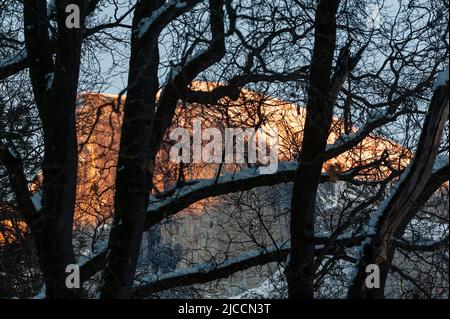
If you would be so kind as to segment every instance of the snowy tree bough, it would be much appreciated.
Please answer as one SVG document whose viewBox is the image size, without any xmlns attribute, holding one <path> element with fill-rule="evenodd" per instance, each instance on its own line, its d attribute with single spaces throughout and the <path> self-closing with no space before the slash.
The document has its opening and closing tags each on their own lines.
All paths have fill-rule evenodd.
<svg viewBox="0 0 450 319">
<path fill-rule="evenodd" d="M 349 293 L 349 298 L 382 298 L 384 290 L 379 288 L 369 289 L 365 284 L 365 269 L 367 264 L 376 264 L 382 267 L 388 267 L 385 262 L 389 259 L 387 256 L 392 239 L 395 234 L 422 195 L 423 191 L 427 189 L 428 183 L 432 175 L 432 170 L 441 140 L 442 132 L 445 123 L 448 119 L 449 109 L 449 86 L 447 78 L 447 83 L 438 87 L 434 93 L 421 135 L 418 148 L 410 166 L 404 173 L 398 185 L 391 194 L 374 214 L 373 220 L 374 229 L 369 230 L 370 239 L 364 247 L 363 253 L 358 265 L 358 270 Z"/>
</svg>

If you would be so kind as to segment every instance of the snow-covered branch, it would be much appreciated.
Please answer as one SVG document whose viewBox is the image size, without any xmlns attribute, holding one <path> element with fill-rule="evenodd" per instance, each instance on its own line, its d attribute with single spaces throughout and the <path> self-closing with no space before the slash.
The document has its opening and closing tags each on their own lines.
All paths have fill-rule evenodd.
<svg viewBox="0 0 450 319">
<path fill-rule="evenodd" d="M 278 164 L 278 168 L 276 173 L 267 175 L 259 174 L 259 168 L 246 168 L 239 172 L 226 174 L 217 179 L 207 179 L 195 181 L 190 181 L 187 185 L 172 192 L 170 196 L 163 198 L 151 197 L 146 222 L 146 226 L 148 227 L 188 207 L 192 204 L 206 198 L 242 191 L 246 191 L 261 186 L 270 186 L 282 183 L 291 182 L 298 164 L 297 162 L 282 162 Z"/>
<path fill-rule="evenodd" d="M 437 157 L 433 166 L 432 171 L 434 173 L 435 173 L 441 170 L 445 167 L 447 167 L 448 169 L 449 163 L 449 155 L 447 154 L 442 154 L 438 156 Z"/>
<path fill-rule="evenodd" d="M 354 133 L 349 134 L 340 136 L 334 144 L 328 145 L 325 154 L 325 158 L 328 159 L 333 158 L 339 155 L 356 146 L 360 143 L 376 129 L 386 124 L 396 120 L 400 115 L 404 114 L 404 112 L 398 112 L 394 114 L 389 113 L 386 111 L 373 116 L 371 118 L 364 126 L 360 128 Z"/>
<path fill-rule="evenodd" d="M 134 288 L 133 293 L 134 297 L 144 297 L 157 292 L 177 287 L 181 287 L 196 284 L 209 282 L 218 279 L 227 277 L 236 272 L 241 271 L 259 265 L 263 265 L 271 262 L 284 260 L 288 256 L 289 248 L 282 245 L 278 248 L 274 245 L 264 249 L 256 249 L 245 252 L 235 257 L 228 259 L 221 263 L 213 262 L 203 263 L 189 268 L 176 270 L 173 272 L 159 276 L 154 275 L 144 279 L 144 284 Z"/>
<path fill-rule="evenodd" d="M 421 82 L 392 101 L 385 107 L 381 109 L 375 109 L 370 112 L 367 122 L 359 128 L 356 132 L 340 136 L 335 143 L 327 146 L 325 157 L 327 160 L 335 157 L 356 146 L 368 136 L 376 129 L 391 122 L 393 122 L 401 115 L 407 114 L 412 111 L 406 109 L 398 110 L 399 105 L 419 92 L 428 88 L 433 78 L 428 78 Z M 436 91 L 438 87 L 441 87 L 448 83 L 448 65 L 447 68 L 439 72 L 433 84 L 433 90 Z M 351 93 L 344 90 L 346 95 Z"/>
<path fill-rule="evenodd" d="M 190 9 L 194 6 L 201 2 L 203 0 L 170 0 L 161 6 L 157 9 L 153 11 L 151 15 L 141 20 L 137 29 L 136 32 L 138 38 L 142 38 L 151 31 L 156 24 L 160 30 L 171 21 L 176 17 L 182 14 Z"/>
<path fill-rule="evenodd" d="M 298 166 L 298 162 L 279 162 L 277 173 L 266 175 L 259 174 L 259 168 L 246 168 L 238 172 L 225 174 L 218 179 L 207 179 L 188 181 L 185 186 L 171 190 L 160 195 L 151 197 L 146 220 L 145 230 L 160 222 L 165 218 L 172 216 L 193 204 L 201 200 L 216 196 L 224 195 L 236 192 L 247 191 L 257 187 L 270 186 L 293 181 L 295 172 Z M 102 251 L 81 266 L 81 273 L 82 281 L 87 280 L 102 268 L 107 251 Z M 329 180 L 328 174 L 322 174 L 321 182 L 325 182 Z M 353 175 L 343 173 L 342 179 L 352 179 Z M 322 238 L 317 238 L 318 244 L 324 244 L 325 240 Z"/>
<path fill-rule="evenodd" d="M 448 234 L 447 236 L 438 241 L 431 241 L 428 243 L 410 243 L 403 240 L 396 240 L 395 243 L 396 247 L 400 248 L 407 251 L 422 252 L 426 252 L 435 251 L 440 248 L 443 247 L 449 247 L 449 239 Z"/>
<path fill-rule="evenodd" d="M 433 168 L 440 143 L 443 128 L 449 114 L 449 84 L 439 86 L 434 92 L 421 134 L 417 150 L 414 158 L 388 197 L 372 215 L 367 230 L 368 238 L 361 244 L 361 253 L 352 286 L 348 295 L 353 298 L 366 298 L 370 295 L 377 295 L 381 289 L 368 290 L 363 283 L 366 277 L 365 268 L 367 264 L 376 264 L 383 267 L 390 263 L 389 258 L 389 249 L 391 241 L 396 234 L 411 217 L 411 212 L 415 213 L 417 203 L 424 197 L 424 193 L 431 196 L 428 191 L 430 183 L 439 171 L 433 174 Z"/>
<path fill-rule="evenodd" d="M 143 281 L 133 289 L 133 296 L 136 298 L 142 298 L 161 291 L 178 287 L 182 287 L 197 284 L 206 283 L 215 280 L 228 277 L 234 273 L 256 266 L 263 265 L 273 262 L 285 262 L 291 248 L 287 242 L 282 244 L 272 245 L 268 247 L 255 249 L 244 252 L 236 256 L 221 262 L 214 261 L 195 265 L 191 267 L 183 269 L 178 269 L 172 272 L 161 275 L 155 275 L 147 276 L 139 281 Z M 334 242 L 335 244 L 328 250 L 327 254 L 339 254 L 339 248 L 357 246 L 361 241 L 363 236 L 356 236 L 351 238 L 342 238 Z M 317 237 L 315 241 L 317 253 L 321 251 L 324 244 L 330 241 L 330 237 Z"/>
</svg>

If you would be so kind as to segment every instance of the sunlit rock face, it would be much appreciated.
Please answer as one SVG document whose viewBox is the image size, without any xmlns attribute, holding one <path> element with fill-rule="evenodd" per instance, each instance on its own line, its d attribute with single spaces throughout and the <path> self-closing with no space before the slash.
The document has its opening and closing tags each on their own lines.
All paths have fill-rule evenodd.
<svg viewBox="0 0 450 319">
<path fill-rule="evenodd" d="M 119 148 L 124 97 L 119 104 L 117 97 L 105 94 L 84 93 L 80 96 L 77 111 L 77 123 L 79 147 L 79 160 L 77 209 L 77 220 L 82 224 L 96 222 L 107 219 L 112 211 L 116 165 Z M 242 90 L 240 97 L 235 101 L 223 98 L 216 106 L 207 106 L 180 102 L 175 113 L 171 130 L 177 127 L 184 127 L 191 131 L 193 120 L 201 120 L 202 129 L 213 127 L 223 130 L 228 127 L 232 127 L 245 129 L 266 126 L 276 129 L 279 135 L 278 160 L 294 162 L 300 150 L 305 116 L 305 109 L 296 105 L 252 91 Z M 350 169 L 372 163 L 376 158 L 384 158 L 383 162 L 376 166 L 370 166 L 364 170 L 364 177 L 373 180 L 381 179 L 391 172 L 390 167 L 400 168 L 406 166 L 412 153 L 392 141 L 373 135 L 369 135 L 353 149 L 327 162 L 324 166 L 324 172 L 334 181 L 338 180 L 338 175 Z M 171 162 L 169 156 L 170 147 L 177 141 L 170 140 L 168 133 L 159 152 L 155 169 L 154 184 L 159 193 L 174 186 L 180 174 L 179 165 Z M 185 164 L 183 171 L 184 179 L 214 178 L 220 164 Z M 335 117 L 328 142 L 330 148 L 343 143 L 356 135 L 358 128 L 352 128 L 346 134 L 341 120 Z M 238 171 L 242 168 L 253 164 L 224 164 L 221 170 L 222 174 Z M 218 84 L 197 82 L 192 85 L 197 90 L 209 91 Z M 196 208 L 202 204 L 195 204 Z"/>
<path fill-rule="evenodd" d="M 252 248 L 289 242 L 289 211 L 291 195 L 291 185 L 282 184 L 271 187 L 260 187 L 251 191 L 207 199 L 194 204 L 144 234 L 142 243 L 139 273 L 156 272 L 162 273 L 213 259 L 218 262 Z M 74 243 L 80 261 L 105 248 L 113 213 L 114 188 L 125 98 L 119 101 L 117 96 L 94 93 L 84 93 L 79 96 L 76 114 L 79 150 L 78 182 L 74 230 Z M 175 187 L 182 171 L 185 180 L 216 178 L 220 167 L 220 175 L 236 173 L 247 167 L 253 167 L 260 164 L 185 164 L 181 170 L 179 165 L 170 161 L 170 148 L 175 141 L 170 141 L 169 132 L 178 126 L 193 131 L 193 120 L 200 120 L 202 129 L 217 128 L 223 133 L 226 128 L 258 128 L 262 126 L 276 130 L 279 136 L 278 159 L 280 165 L 295 165 L 301 146 L 306 110 L 294 104 L 249 90 L 242 90 L 237 100 L 222 99 L 215 106 L 184 103 L 180 101 L 177 107 L 171 128 L 165 138 L 157 157 L 153 182 L 158 192 L 163 192 Z M 319 188 L 317 203 L 319 207 L 317 229 L 318 233 L 325 233 L 330 230 L 325 226 L 333 212 L 341 206 L 342 194 L 353 196 L 343 182 L 338 181 L 340 175 L 356 167 L 367 166 L 359 178 L 373 180 L 382 179 L 390 173 L 392 168 L 398 169 L 407 165 L 411 156 L 410 152 L 391 141 L 374 135 L 369 135 L 350 152 L 346 152 L 325 163 L 323 170 L 330 180 Z M 207 293 L 234 294 L 240 293 L 230 286 L 256 287 L 268 270 L 277 271 L 277 265 L 270 264 L 255 271 L 243 271 L 227 279 L 227 285 L 210 289 Z M 345 128 L 341 119 L 334 118 L 328 142 L 330 148 L 344 142 L 357 135 L 358 128 Z M 219 84 L 196 81 L 192 86 L 194 90 L 209 91 Z M 10 220 L 0 220 L 1 229 L 25 230 L 25 225 L 12 224 Z M 14 236 L 6 231 L 0 234 L 0 244 L 14 240 Z M 29 187 L 33 193 L 38 192 L 40 181 L 39 175 Z M 375 166 L 367 165 L 381 157 L 385 160 Z"/>
<path fill-rule="evenodd" d="M 206 262 L 212 259 L 220 261 L 253 247 L 270 245 L 275 243 L 287 243 L 289 239 L 289 209 L 291 194 L 290 184 L 271 187 L 261 187 L 249 192 L 228 195 L 200 201 L 144 234 L 140 261 L 142 269 L 159 272 L 165 272 L 178 268 L 187 267 L 193 263 Z M 75 226 L 76 242 L 84 256 L 92 254 L 96 247 L 100 250 L 104 247 L 113 211 L 114 187 L 120 138 L 124 99 L 119 102 L 117 97 L 105 94 L 84 93 L 80 96 L 77 111 L 77 124 L 79 147 L 79 167 Z M 219 128 L 222 133 L 227 127 L 246 128 L 271 127 L 279 133 L 278 161 L 295 163 L 301 146 L 306 109 L 296 105 L 252 91 L 242 90 L 238 100 L 223 99 L 213 106 L 179 102 L 171 128 L 182 127 L 192 131 L 194 120 L 200 120 L 203 129 L 212 127 Z M 343 192 L 348 193 L 343 182 L 338 181 L 339 175 L 357 167 L 366 166 L 359 178 L 374 180 L 385 178 L 392 170 L 406 166 L 412 153 L 387 139 L 369 135 L 351 151 L 342 154 L 324 165 L 323 173 L 328 175 L 330 182 L 321 185 L 318 196 L 319 220 L 326 220 L 334 209 L 339 206 Z M 185 164 L 181 171 L 179 165 L 170 161 L 169 155 L 172 144 L 168 133 L 157 156 L 153 183 L 158 192 L 164 192 L 174 187 L 182 170 L 185 180 L 215 178 L 221 164 Z M 342 120 L 334 118 L 328 142 L 330 148 L 351 139 L 357 134 L 358 128 L 345 129 Z M 230 284 L 244 281 L 248 287 L 255 286 L 261 277 L 249 272 L 244 272 L 229 279 Z M 220 169 L 221 175 L 237 172 L 251 164 L 224 164 Z M 197 82 L 192 85 L 195 90 L 208 91 L 218 85 L 213 83 Z M 317 228 L 320 233 L 328 231 L 319 221 Z M 368 165 L 381 157 L 385 160 L 374 166 Z M 221 294 L 228 289 L 224 288 L 215 290 Z"/>
</svg>

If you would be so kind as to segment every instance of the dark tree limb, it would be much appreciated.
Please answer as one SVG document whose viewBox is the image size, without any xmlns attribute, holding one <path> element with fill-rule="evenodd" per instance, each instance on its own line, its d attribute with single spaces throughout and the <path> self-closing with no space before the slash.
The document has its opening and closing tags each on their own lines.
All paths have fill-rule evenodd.
<svg viewBox="0 0 450 319">
<path fill-rule="evenodd" d="M 7 146 L 0 142 L 0 162 L 5 166 L 8 173 L 10 185 L 16 197 L 17 204 L 21 214 L 26 221 L 28 225 L 32 226 L 38 214 L 31 199 L 31 195 L 28 189 L 28 182 L 24 173 L 22 161 L 18 154 L 12 153 Z"/>
<path fill-rule="evenodd" d="M 381 268 L 388 267 L 393 251 L 389 249 L 392 243 L 392 239 L 405 222 L 410 219 L 419 200 L 424 199 L 429 191 L 429 182 L 432 177 L 432 170 L 440 142 L 444 125 L 448 118 L 449 106 L 449 88 L 448 83 L 440 86 L 434 92 L 421 134 L 417 150 L 414 159 L 402 177 L 394 193 L 386 201 L 382 211 L 374 212 L 376 225 L 369 243 L 364 246 L 363 254 L 358 264 L 358 272 L 348 293 L 349 298 L 383 298 L 383 289 L 379 288 L 368 289 L 365 284 L 366 273 L 365 269 L 368 264 L 376 264 Z"/>
<path fill-rule="evenodd" d="M 150 204 L 146 215 L 144 231 L 161 222 L 166 218 L 170 218 L 191 205 L 197 202 L 211 197 L 224 195 L 242 191 L 248 191 L 256 187 L 271 186 L 283 183 L 293 182 L 297 165 L 281 169 L 272 175 L 265 175 L 255 174 L 251 177 L 223 180 L 220 179 L 202 180 L 195 182 L 187 186 L 164 193 L 154 198 L 156 206 Z M 106 252 L 102 252 L 92 259 L 86 262 L 81 268 L 81 273 L 82 281 L 88 280 L 92 276 L 101 270 L 105 262 Z M 339 180 L 353 182 L 355 170 L 350 174 L 344 173 L 339 176 Z M 322 174 L 320 178 L 321 183 L 328 182 L 330 178 L 328 174 Z M 199 187 L 195 186 L 200 182 L 204 182 Z"/>
<path fill-rule="evenodd" d="M 53 44 L 50 39 L 48 29 L 47 0 L 24 0 L 24 18 L 25 44 L 34 96 L 41 120 L 44 134 L 44 158 L 42 168 L 43 175 L 42 194 L 42 207 L 38 222 L 33 224 L 32 233 L 36 247 L 41 270 L 44 276 L 47 298 L 76 298 L 80 297 L 78 289 L 68 289 L 65 283 L 66 275 L 65 270 L 67 265 L 75 263 L 72 242 L 72 234 L 77 176 L 77 161 L 78 157 L 75 124 L 75 111 L 82 44 L 87 2 L 82 0 L 72 1 L 62 0 L 56 2 L 56 19 L 58 26 L 57 41 Z M 65 24 L 66 18 L 66 6 L 70 3 L 78 5 L 80 9 L 81 28 L 68 29 Z M 53 61 L 53 51 L 55 56 L 55 61 Z"/>
<path fill-rule="evenodd" d="M 28 66 L 28 57 L 26 52 L 25 49 L 21 49 L 16 55 L 12 57 L 8 60 L 2 61 L 2 64 L 0 64 L 0 81 L 5 79 L 27 68 Z"/>
<path fill-rule="evenodd" d="M 377 296 L 382 297 L 384 294 L 385 286 L 389 271 L 393 270 L 392 265 L 393 259 L 397 248 L 408 251 L 420 252 L 429 251 L 434 251 L 443 247 L 448 247 L 448 237 L 438 242 L 427 245 L 423 245 L 407 244 L 402 238 L 407 226 L 421 208 L 425 206 L 430 197 L 446 182 L 449 180 L 449 166 L 447 165 L 435 171 L 429 179 L 424 189 L 418 198 L 413 207 L 403 219 L 398 229 L 396 230 L 395 235 L 396 240 L 392 241 L 392 245 L 388 245 L 386 256 L 386 261 L 380 268 L 380 288 Z"/>
<path fill-rule="evenodd" d="M 199 2 L 199 0 L 185 2 L 177 1 L 141 1 L 136 6 L 132 26 L 131 52 L 128 82 L 128 92 L 124 108 L 124 118 L 122 129 L 116 183 L 114 220 L 108 247 L 109 251 L 101 289 L 101 298 L 126 298 L 130 296 L 135 272 L 148 204 L 153 174 L 153 162 L 161 143 L 162 138 L 171 122 L 178 99 L 176 86 L 185 86 L 186 76 L 189 83 L 197 74 L 214 61 L 211 57 L 217 55 L 217 42 L 214 37 L 223 26 L 222 2 L 214 0 L 210 2 L 211 12 L 211 28 L 213 36 L 209 50 L 202 56 L 192 60 L 183 67 L 181 74 L 177 74 L 162 90 L 158 103 L 156 97 L 159 87 L 158 75 L 159 59 L 158 43 L 160 33 L 165 26 L 180 15 L 189 10 Z"/>
<path fill-rule="evenodd" d="M 101 290 L 101 298 L 127 298 L 131 293 L 131 288 L 134 277 L 148 199 L 151 186 L 152 173 L 147 169 L 147 160 L 150 147 L 151 123 L 153 119 L 156 103 L 156 95 L 159 87 L 158 76 L 159 55 L 158 46 L 159 32 L 147 33 L 142 37 L 140 33 L 141 21 L 151 16 L 164 6 L 164 1 L 139 1 L 136 6 L 132 23 L 131 51 L 130 55 L 128 79 L 128 92 L 125 102 L 119 156 L 117 165 L 118 169 L 115 182 L 116 188 L 114 202 L 114 219 L 108 243 L 108 254 L 104 269 Z"/>
<path fill-rule="evenodd" d="M 290 250 L 286 245 L 279 245 L 279 248 L 273 247 L 263 248 L 243 253 L 233 258 L 228 259 L 221 263 L 214 262 L 210 262 L 194 266 L 176 273 L 169 273 L 155 279 L 148 283 L 138 286 L 133 289 L 133 298 L 144 298 L 152 294 L 169 289 L 210 282 L 216 280 L 227 277 L 235 273 L 249 268 L 274 262 L 284 263 L 285 262 Z M 361 243 L 365 236 L 357 236 L 353 238 L 338 240 L 333 240 L 332 247 L 327 253 L 331 255 L 336 255 L 337 258 L 344 257 L 341 252 L 342 248 L 355 246 Z M 322 245 L 330 242 L 330 238 L 324 237 L 319 237 L 315 239 L 315 245 Z M 317 253 L 321 252 L 322 248 L 316 248 Z"/>
<path fill-rule="evenodd" d="M 315 23 L 314 48 L 309 79 L 308 99 L 303 141 L 300 153 L 300 163 L 295 175 L 291 208 L 291 220 L 290 225 L 291 247 L 290 260 L 286 267 L 285 272 L 288 285 L 289 298 L 313 299 L 314 261 L 314 209 L 317 190 L 324 160 L 322 155 L 325 151 L 329 131 L 332 121 L 332 112 L 333 108 L 331 88 L 332 66 L 336 37 L 336 15 L 339 5 L 339 0 L 333 0 L 327 1 L 321 0 L 318 5 L 316 12 Z"/>
</svg>

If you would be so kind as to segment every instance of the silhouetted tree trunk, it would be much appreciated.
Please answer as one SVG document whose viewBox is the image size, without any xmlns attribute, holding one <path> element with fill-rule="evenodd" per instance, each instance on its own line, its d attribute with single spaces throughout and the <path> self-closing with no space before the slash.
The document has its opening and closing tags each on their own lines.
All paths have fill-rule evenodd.
<svg viewBox="0 0 450 319">
<path fill-rule="evenodd" d="M 124 110 L 124 122 L 122 130 L 116 185 L 114 221 L 110 236 L 108 251 L 102 286 L 102 298 L 130 298 L 142 235 L 144 228 L 156 157 L 164 135 L 171 124 L 180 95 L 198 74 L 222 58 L 225 51 L 224 44 L 223 2 L 219 0 L 210 0 L 210 25 L 212 38 L 208 49 L 189 61 L 179 70 L 173 73 L 170 80 L 163 88 L 158 101 L 155 96 L 159 87 L 158 76 L 159 57 L 158 48 L 159 35 L 163 28 L 175 18 L 199 3 L 199 0 L 193 0 L 177 6 L 177 2 L 154 1 L 141 1 L 136 8 L 133 23 L 133 36 L 132 40 L 128 92 Z M 150 17 L 157 9 L 161 10 L 157 18 L 145 33 L 140 28 L 142 19 Z M 157 104 L 157 112 L 154 111 Z"/>
<path fill-rule="evenodd" d="M 132 35 L 128 93 L 124 107 L 124 114 L 116 179 L 115 206 L 115 211 L 113 227 L 110 234 L 107 263 L 104 273 L 102 291 L 102 298 L 125 298 L 130 295 L 135 271 L 151 187 L 153 171 L 147 164 L 150 150 L 150 138 L 156 101 L 156 94 L 159 86 L 158 75 L 159 56 L 158 47 L 158 34 L 148 34 L 143 38 L 138 37 L 139 24 L 141 20 L 148 16 L 162 5 L 165 1 L 140 1 L 136 7 L 133 22 L 133 31 Z"/>
<path fill-rule="evenodd" d="M 339 0 L 321 0 L 318 6 L 315 19 L 315 40 L 309 80 L 307 111 L 303 140 L 300 155 L 300 163 L 295 175 L 291 207 L 291 223 L 290 227 L 291 241 L 291 250 L 286 272 L 286 277 L 288 284 L 289 298 L 313 298 L 314 258 L 314 214 L 316 194 L 319 183 L 329 131 L 332 119 L 331 88 L 331 78 L 333 55 L 335 50 L 336 30 L 336 14 L 339 4 Z"/>
<path fill-rule="evenodd" d="M 81 46 L 84 28 L 66 28 L 65 23 L 67 13 L 65 11 L 67 4 L 72 3 L 79 5 L 81 13 L 81 25 L 84 25 L 86 1 L 56 1 L 56 9 L 58 28 L 54 63 L 52 58 L 53 52 L 48 30 L 47 0 L 25 0 L 24 5 L 24 18 L 25 44 L 29 60 L 30 75 L 35 99 L 42 121 L 45 151 L 43 164 L 42 207 L 30 224 L 45 282 L 47 298 L 71 298 L 79 296 L 79 292 L 65 287 L 66 265 L 75 263 L 72 242 L 72 232 L 77 176 L 77 144 L 75 126 L 75 111 L 80 64 Z"/>
<path fill-rule="evenodd" d="M 418 212 L 420 208 L 424 206 L 428 200 L 445 182 L 449 180 L 448 165 L 433 173 L 428 181 L 426 186 L 410 211 L 403 219 L 400 226 L 393 237 L 395 239 L 401 239 L 408 224 Z M 384 298 L 385 295 L 386 281 L 389 274 L 397 246 L 396 242 L 391 242 L 391 245 L 388 245 L 386 255 L 386 261 L 379 266 L 380 272 L 380 289 L 373 289 L 373 298 Z"/>
</svg>

